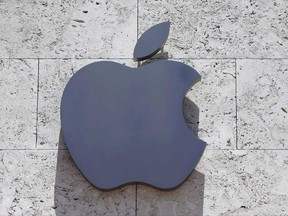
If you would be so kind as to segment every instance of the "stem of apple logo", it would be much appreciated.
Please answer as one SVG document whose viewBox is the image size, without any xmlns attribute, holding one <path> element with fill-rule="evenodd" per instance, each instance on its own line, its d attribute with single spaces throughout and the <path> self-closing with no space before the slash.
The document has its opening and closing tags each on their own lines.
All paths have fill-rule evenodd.
<svg viewBox="0 0 288 216">
<path fill-rule="evenodd" d="M 132 68 L 110 61 L 95 62 L 82 68 L 74 74 L 67 84 L 63 93 L 61 103 L 61 124 L 64 138 L 69 151 L 78 168 L 90 183 L 101 190 L 110 190 L 125 184 L 137 182 L 147 184 L 160 189 L 171 189 L 181 184 L 193 170 L 203 154 L 206 144 L 195 136 L 188 128 L 184 120 L 182 108 L 183 99 L 190 86 L 200 80 L 200 76 L 194 69 L 187 65 L 179 62 L 167 60 L 161 60 L 136 68 Z M 170 22 L 165 22 L 154 26 L 145 32 L 140 38 L 135 46 L 134 55 L 134 60 L 141 61 L 151 57 L 162 49 L 168 37 Z"/>
</svg>

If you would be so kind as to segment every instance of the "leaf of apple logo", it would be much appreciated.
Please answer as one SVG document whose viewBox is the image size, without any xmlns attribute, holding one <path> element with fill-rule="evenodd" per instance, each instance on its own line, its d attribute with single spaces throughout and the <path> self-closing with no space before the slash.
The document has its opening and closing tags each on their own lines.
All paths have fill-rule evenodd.
<svg viewBox="0 0 288 216">
<path fill-rule="evenodd" d="M 204 142 L 198 139 L 188 128 L 184 120 L 182 108 L 183 99 L 190 86 L 200 80 L 200 75 L 192 68 L 182 63 L 166 60 L 162 60 L 136 68 L 132 68 L 110 61 L 95 62 L 84 67 L 74 74 L 65 88 L 61 103 L 61 122 L 63 135 L 69 151 L 73 159 L 81 172 L 91 184 L 100 189 L 106 190 L 115 188 L 128 183 L 138 182 L 150 185 L 160 189 L 171 189 L 181 184 L 194 169 L 201 157 L 206 146 Z M 134 59 L 145 59 L 158 52 L 166 41 L 169 31 L 169 23 L 166 22 L 153 27 L 143 34 L 135 48 Z M 140 48 L 151 42 L 153 46 L 142 52 Z M 152 42 L 154 37 L 159 37 L 157 44 Z M 162 34 L 162 29 L 164 29 L 164 37 Z"/>
<path fill-rule="evenodd" d="M 164 22 L 156 25 L 155 25 L 145 32 L 143 34 L 137 42 L 137 43 L 134 50 L 134 59 L 138 61 L 141 61 L 151 57 L 155 55 L 164 45 L 168 37 L 169 33 L 170 26 L 170 22 Z"/>
</svg>

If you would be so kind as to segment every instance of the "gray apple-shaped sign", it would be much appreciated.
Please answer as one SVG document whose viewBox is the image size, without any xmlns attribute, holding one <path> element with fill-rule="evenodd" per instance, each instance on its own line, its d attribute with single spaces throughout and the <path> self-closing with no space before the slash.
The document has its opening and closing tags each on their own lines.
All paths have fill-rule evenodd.
<svg viewBox="0 0 288 216">
<path fill-rule="evenodd" d="M 200 75 L 192 68 L 182 63 L 166 60 L 161 60 L 136 68 L 132 68 L 110 61 L 95 62 L 84 67 L 75 73 L 66 85 L 61 102 L 61 124 L 64 138 L 69 151 L 78 168 L 88 181 L 96 187 L 105 190 L 113 189 L 125 184 L 137 182 L 147 184 L 160 189 L 171 189 L 181 184 L 193 170 L 203 154 L 206 144 L 195 136 L 188 128 L 185 122 L 182 109 L 183 99 L 188 89 L 200 79 Z M 135 59 L 142 59 L 149 58 L 151 54 L 159 51 L 165 42 L 162 37 L 158 44 L 160 49 L 154 44 L 150 51 L 138 52 Z M 155 34 L 155 25 L 142 35 Z M 162 27 L 168 23 L 162 23 L 157 26 Z M 138 42 L 142 43 L 140 38 Z"/>
</svg>

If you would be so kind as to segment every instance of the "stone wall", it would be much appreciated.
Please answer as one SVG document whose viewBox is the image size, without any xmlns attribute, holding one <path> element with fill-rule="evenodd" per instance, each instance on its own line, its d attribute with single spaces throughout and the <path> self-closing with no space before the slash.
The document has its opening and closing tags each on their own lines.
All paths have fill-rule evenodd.
<svg viewBox="0 0 288 216">
<path fill-rule="evenodd" d="M 218 1 L 202 0 L 188 1 L 148 0 L 104 1 L 48 0 L 32 1 L 0 0 L 0 159 L 0 215 L 76 215 L 135 215 L 140 216 L 159 215 L 163 216 L 176 215 L 208 216 L 221 215 L 288 215 L 288 72 L 288 2 L 284 0 L 270 0 Z M 165 20 L 171 20 L 170 35 L 162 54 L 158 58 L 164 57 L 185 63 L 195 68 L 202 76 L 202 80 L 189 90 L 183 104 L 184 116 L 188 127 L 203 140 L 207 143 L 207 149 L 195 170 L 183 185 L 173 191 L 160 191 L 141 184 L 129 185 L 111 192 L 102 192 L 91 186 L 79 172 L 72 160 L 63 141 L 60 130 L 59 110 L 60 100 L 64 87 L 73 73 L 86 64 L 105 59 L 125 64 L 132 67 L 138 67 L 132 59 L 133 49 L 138 37 L 150 26 Z"/>
</svg>

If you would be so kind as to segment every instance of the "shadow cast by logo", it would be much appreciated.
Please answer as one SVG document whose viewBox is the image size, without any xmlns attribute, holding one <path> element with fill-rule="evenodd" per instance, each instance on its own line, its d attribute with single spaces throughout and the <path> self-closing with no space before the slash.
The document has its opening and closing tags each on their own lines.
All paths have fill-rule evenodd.
<svg viewBox="0 0 288 216">
<path fill-rule="evenodd" d="M 94 186 L 103 190 L 111 190 L 130 183 L 143 183 L 164 190 L 172 189 L 180 185 L 191 173 L 199 161 L 206 146 L 204 142 L 199 139 L 188 129 L 183 116 L 183 98 L 190 87 L 200 80 L 200 76 L 194 69 L 187 65 L 179 62 L 168 60 L 159 60 L 136 68 L 132 68 L 110 61 L 103 61 L 90 64 L 82 68 L 74 74 L 65 87 L 61 102 L 61 124 L 65 141 L 72 158 L 82 174 Z M 150 58 L 161 50 L 167 39 L 169 32 L 170 22 L 165 22 L 154 26 L 145 32 L 137 42 L 134 52 L 134 59 L 140 61 Z"/>
</svg>

